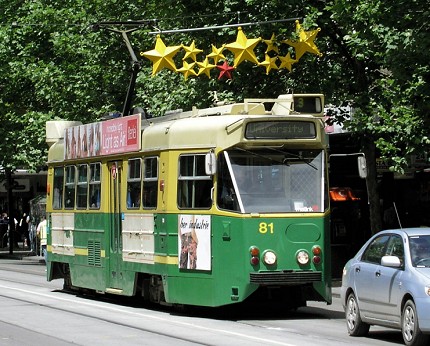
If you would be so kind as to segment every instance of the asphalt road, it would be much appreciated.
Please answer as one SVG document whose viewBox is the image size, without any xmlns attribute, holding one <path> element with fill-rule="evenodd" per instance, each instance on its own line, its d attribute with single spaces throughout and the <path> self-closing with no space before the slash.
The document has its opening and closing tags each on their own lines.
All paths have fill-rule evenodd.
<svg viewBox="0 0 430 346">
<path fill-rule="evenodd" d="M 47 282 L 45 278 L 45 267 L 39 258 L 25 258 L 21 260 L 0 259 L 0 345 L 137 345 L 283 345 L 287 346 L 300 345 L 383 345 L 402 344 L 401 332 L 388 329 L 372 327 L 368 338 L 352 338 L 347 335 L 343 311 L 335 287 L 333 304 L 329 306 L 323 303 L 310 303 L 308 307 L 301 308 L 294 312 L 261 308 L 251 309 L 242 309 L 238 307 L 231 309 L 178 311 L 163 307 L 141 306 L 134 304 L 131 300 L 103 295 L 87 296 L 66 293 L 62 291 L 62 280 Z"/>
</svg>

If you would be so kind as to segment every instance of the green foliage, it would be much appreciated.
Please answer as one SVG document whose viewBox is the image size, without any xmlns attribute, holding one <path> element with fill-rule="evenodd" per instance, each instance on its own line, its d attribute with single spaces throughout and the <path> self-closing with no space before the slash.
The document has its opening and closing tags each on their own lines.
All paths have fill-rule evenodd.
<svg viewBox="0 0 430 346">
<path fill-rule="evenodd" d="M 91 24 L 112 20 L 143 19 L 157 19 L 156 28 L 150 27 L 130 33 L 129 37 L 142 66 L 137 82 L 134 105 L 143 107 L 156 117 L 172 109 L 210 106 L 215 100 L 241 100 L 246 97 L 276 97 L 289 89 L 295 92 L 323 92 L 330 104 L 341 105 L 348 104 L 354 107 L 355 115 L 345 123 L 357 136 L 375 142 L 382 156 L 390 159 L 394 170 L 401 171 L 406 163 L 405 156 L 429 150 L 428 130 L 430 123 L 427 116 L 430 103 L 428 49 L 430 42 L 428 18 L 430 11 L 425 0 L 401 0 L 389 3 L 379 0 L 288 1 L 270 0 L 263 3 L 255 0 L 201 1 L 116 1 L 112 0 L 22 1 L 2 1 L 2 17 L 0 21 L 0 104 L 3 113 L 0 135 L 8 140 L 0 144 L 2 152 L 11 153 L 1 159 L 0 166 L 37 168 L 44 164 L 46 149 L 44 142 L 44 121 L 58 117 L 71 120 L 94 121 L 107 112 L 122 110 L 131 72 L 131 59 L 120 35 L 102 27 L 96 32 Z M 265 74 L 263 67 L 246 62 L 241 64 L 229 81 L 203 77 L 184 79 L 182 75 L 164 70 L 151 78 L 152 64 L 137 53 L 154 48 L 155 35 L 148 35 L 149 31 L 268 21 L 300 17 L 305 30 L 322 28 L 315 42 L 323 54 L 322 58 L 306 53 L 289 73 L 286 69 Z M 238 29 L 232 28 L 190 32 L 163 36 L 168 45 L 194 42 L 207 53 L 212 45 L 234 42 Z M 247 37 L 270 37 L 273 32 L 281 38 L 295 37 L 295 23 L 290 22 L 244 27 Z M 258 55 L 265 52 L 263 47 L 257 50 Z M 337 121 L 346 120 L 341 115 Z"/>
</svg>

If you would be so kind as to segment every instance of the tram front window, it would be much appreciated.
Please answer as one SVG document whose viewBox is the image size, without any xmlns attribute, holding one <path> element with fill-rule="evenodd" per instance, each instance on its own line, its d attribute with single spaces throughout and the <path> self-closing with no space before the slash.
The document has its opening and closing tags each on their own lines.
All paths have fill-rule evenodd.
<svg viewBox="0 0 430 346">
<path fill-rule="evenodd" d="M 269 149 L 249 150 L 238 149 L 226 151 L 220 156 L 219 165 L 218 196 L 217 200 L 219 208 L 246 213 L 295 212 L 321 212 L 325 209 L 326 194 L 323 153 L 321 150 L 303 150 Z"/>
</svg>

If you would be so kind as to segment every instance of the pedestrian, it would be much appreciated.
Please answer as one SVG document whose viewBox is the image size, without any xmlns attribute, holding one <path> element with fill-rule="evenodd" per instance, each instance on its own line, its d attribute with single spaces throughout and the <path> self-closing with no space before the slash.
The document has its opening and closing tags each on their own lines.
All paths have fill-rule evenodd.
<svg viewBox="0 0 430 346">
<path fill-rule="evenodd" d="M 37 240 L 36 227 L 34 223 L 34 217 L 32 221 L 29 215 L 28 218 L 29 232 L 30 246 L 31 252 L 37 255 Z"/>
<path fill-rule="evenodd" d="M 36 233 L 38 238 L 40 241 L 41 250 L 41 254 L 44 258 L 46 264 L 47 258 L 47 225 L 46 216 L 44 215 L 42 219 L 42 220 L 37 227 Z"/>
<path fill-rule="evenodd" d="M 29 228 L 29 218 L 26 213 L 23 213 L 22 217 L 20 219 L 18 226 L 18 232 L 23 242 L 23 249 L 27 247 L 28 248 L 30 247 Z"/>
<path fill-rule="evenodd" d="M 19 226 L 19 222 L 15 216 L 13 219 L 14 227 L 12 231 L 11 229 L 11 237 L 13 237 L 13 243 L 15 248 L 19 248 L 18 240 L 21 236 Z"/>
</svg>

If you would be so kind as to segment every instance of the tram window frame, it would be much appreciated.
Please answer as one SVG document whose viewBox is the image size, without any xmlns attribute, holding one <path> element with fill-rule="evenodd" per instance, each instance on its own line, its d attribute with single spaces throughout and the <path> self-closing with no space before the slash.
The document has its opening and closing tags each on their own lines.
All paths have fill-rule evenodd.
<svg viewBox="0 0 430 346">
<path fill-rule="evenodd" d="M 53 209 L 62 209 L 63 205 L 64 180 L 65 176 L 64 166 L 60 166 L 62 167 L 54 167 L 53 178 L 53 197 L 52 203 Z"/>
<path fill-rule="evenodd" d="M 142 160 L 139 158 L 128 159 L 127 185 L 127 202 L 126 200 L 127 209 L 139 209 L 141 204 L 142 184 Z M 138 163 L 138 167 L 134 167 L 134 163 Z"/>
<path fill-rule="evenodd" d="M 210 209 L 212 205 L 212 197 L 211 199 L 213 184 L 212 176 L 206 174 L 205 165 L 205 154 L 186 154 L 179 156 L 178 169 L 177 200 L 178 209 Z"/>
<path fill-rule="evenodd" d="M 154 156 L 155 157 L 147 157 L 143 159 L 143 176 L 142 203 L 144 209 L 154 209 L 157 207 L 158 197 L 158 157 Z"/>
<path fill-rule="evenodd" d="M 76 166 L 74 165 L 67 165 L 69 166 L 65 166 L 65 186 L 64 193 L 65 191 L 64 198 L 64 208 L 67 209 L 74 209 L 75 207 L 76 184 Z"/>
<path fill-rule="evenodd" d="M 90 163 L 89 176 L 89 195 L 90 200 L 89 207 L 91 209 L 100 209 L 101 193 L 101 162 L 95 163 Z"/>
<path fill-rule="evenodd" d="M 79 209 L 87 209 L 88 205 L 88 172 L 89 174 L 88 165 L 86 164 L 81 164 L 77 166 L 77 176 L 76 199 L 76 208 Z"/>
</svg>

